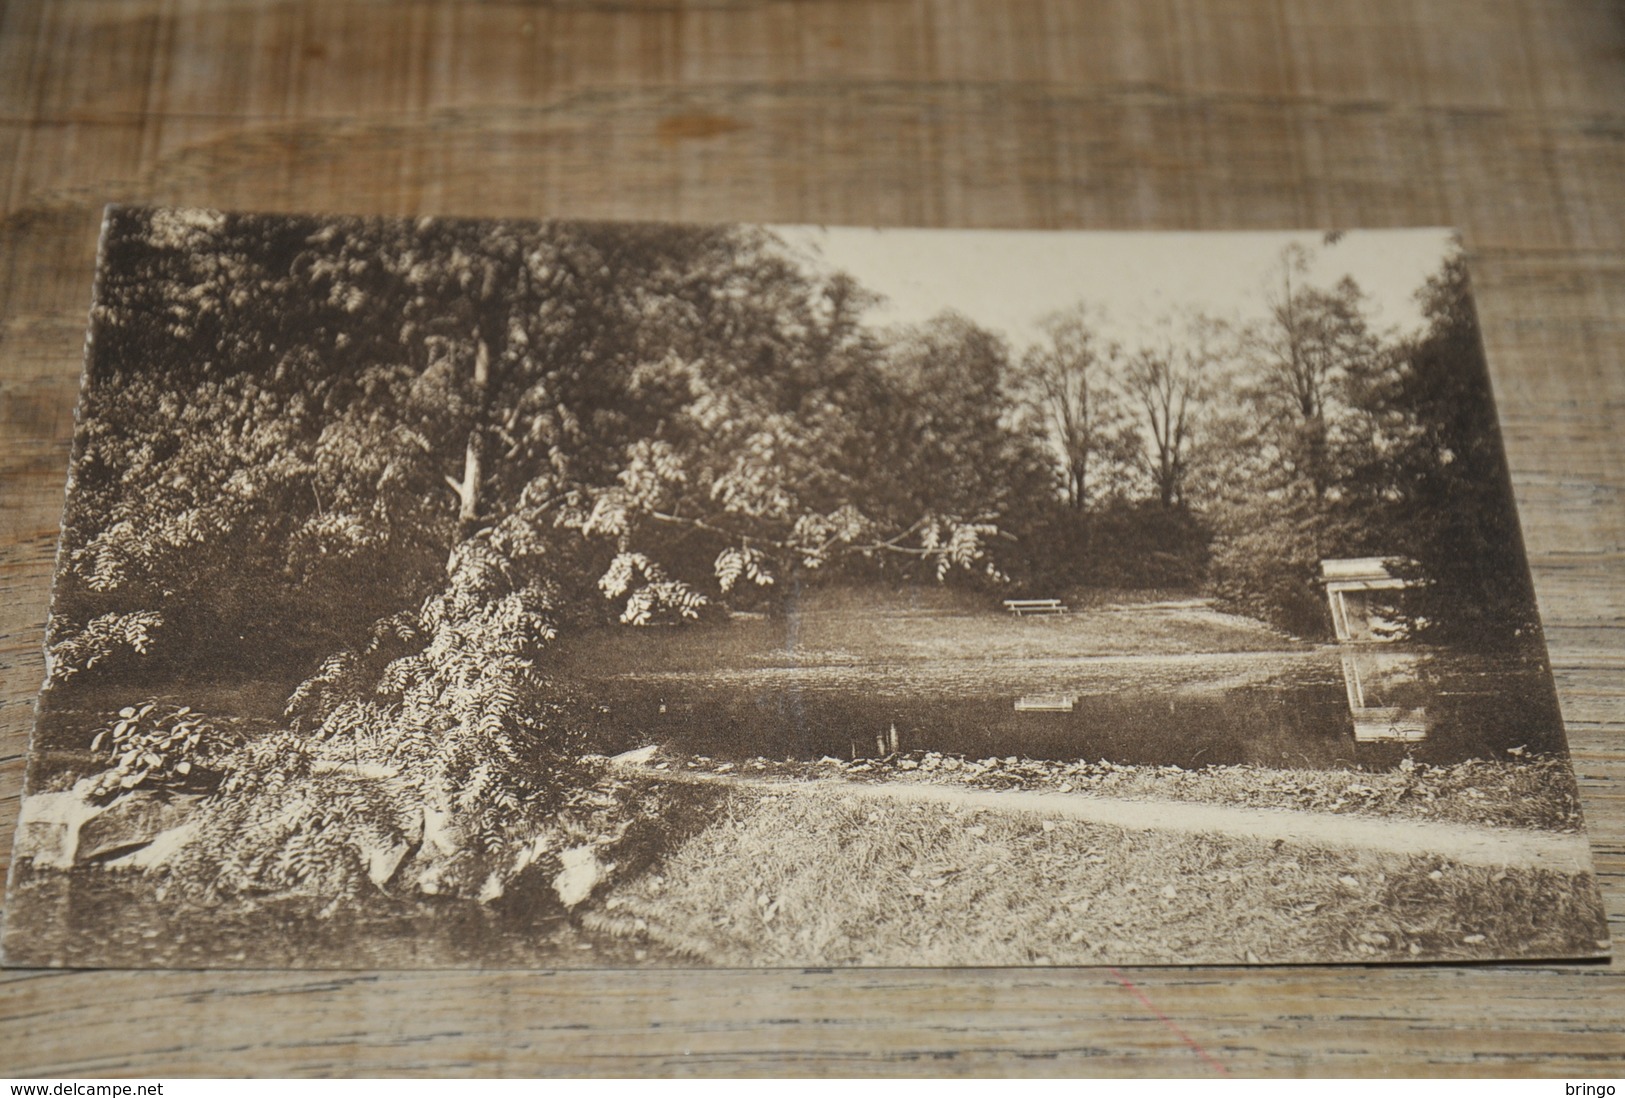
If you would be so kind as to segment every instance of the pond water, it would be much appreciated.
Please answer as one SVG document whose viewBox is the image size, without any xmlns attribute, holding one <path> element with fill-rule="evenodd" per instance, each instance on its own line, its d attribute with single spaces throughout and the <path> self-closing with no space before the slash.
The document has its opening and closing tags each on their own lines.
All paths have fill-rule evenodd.
<svg viewBox="0 0 1625 1098">
<path fill-rule="evenodd" d="M 603 631 L 576 645 L 568 666 L 603 750 L 621 750 L 652 742 L 717 758 L 854 758 L 887 754 L 893 730 L 900 750 L 926 749 L 975 757 L 1020 756 L 1188 766 L 1235 764 L 1321 768 L 1393 766 L 1408 755 L 1431 763 L 1503 755 L 1507 748 L 1561 749 L 1561 727 L 1548 674 L 1540 663 L 1429 653 L 1423 661 L 1433 730 L 1420 744 L 1355 743 L 1337 647 L 1303 645 L 1246 620 L 1220 615 L 1194 601 L 1076 613 L 1063 620 L 1015 619 L 987 612 L 810 610 L 796 621 L 756 620 L 689 629 Z"/>
</svg>

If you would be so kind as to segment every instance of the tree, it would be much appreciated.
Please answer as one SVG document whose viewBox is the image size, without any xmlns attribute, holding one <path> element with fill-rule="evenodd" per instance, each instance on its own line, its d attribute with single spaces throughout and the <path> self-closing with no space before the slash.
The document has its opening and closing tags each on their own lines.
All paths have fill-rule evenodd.
<svg viewBox="0 0 1625 1098">
<path fill-rule="evenodd" d="M 1360 394 L 1360 403 L 1373 425 L 1373 446 L 1347 477 L 1349 496 L 1363 501 L 1363 521 L 1394 539 L 1392 552 L 1407 559 L 1403 569 L 1421 584 L 1406 602 L 1415 628 L 1424 638 L 1484 648 L 1518 648 L 1539 652 L 1539 617 L 1526 565 L 1465 265 L 1460 254 L 1453 254 L 1417 294 L 1423 308 L 1426 330 L 1397 347 L 1389 369 Z"/>
<path fill-rule="evenodd" d="M 1053 465 L 1045 449 L 1041 423 L 1023 407 L 1009 351 L 1003 339 L 955 313 L 944 313 L 925 323 L 891 334 L 881 366 L 884 388 L 867 410 L 862 435 L 882 442 L 873 486 L 884 496 L 877 506 L 896 521 L 908 522 L 927 514 L 940 523 L 956 520 L 996 526 L 1003 536 L 989 549 L 1008 566 L 1017 531 L 1029 531 L 1053 490 Z"/>
<path fill-rule="evenodd" d="M 1040 323 L 1047 341 L 1029 348 L 1022 363 L 1036 406 L 1041 410 L 1061 459 L 1065 499 L 1074 510 L 1081 511 L 1097 499 L 1110 496 L 1124 488 L 1133 459 L 1134 443 L 1112 381 L 1122 367 L 1122 349 L 1100 339 L 1083 305 L 1069 312 L 1053 314 Z"/>
<path fill-rule="evenodd" d="M 1304 634 L 1323 633 L 1328 624 L 1318 578 L 1320 560 L 1333 556 L 1387 555 L 1393 552 L 1392 538 L 1371 522 L 1354 495 L 1350 472 L 1371 448 L 1375 424 L 1363 399 L 1391 364 L 1393 358 L 1366 320 L 1364 295 L 1349 277 L 1328 291 L 1307 281 L 1313 253 L 1297 244 L 1283 250 L 1265 297 L 1267 316 L 1243 332 L 1238 414 L 1214 424 L 1215 437 L 1223 442 L 1226 468 L 1212 512 L 1216 530 L 1210 581 L 1216 591 L 1235 605 Z"/>
<path fill-rule="evenodd" d="M 1142 459 L 1163 509 L 1184 505 L 1189 468 L 1205 403 L 1211 398 L 1217 357 L 1218 325 L 1206 317 L 1189 317 L 1183 331 L 1163 331 L 1162 338 L 1138 348 L 1127 360 L 1122 382 L 1140 417 Z"/>
<path fill-rule="evenodd" d="M 183 663 L 252 668 L 352 641 L 369 621 L 438 576 L 445 548 L 425 499 L 426 478 L 412 475 L 415 445 L 406 429 L 363 438 L 378 397 L 398 386 L 400 368 L 375 352 L 379 323 L 312 289 L 297 269 L 299 257 L 312 251 L 311 223 L 290 219 L 229 218 L 204 212 L 116 210 L 110 218 L 74 467 L 74 487 L 64 521 L 64 571 L 59 580 L 53 642 L 65 644 L 81 621 L 129 618 L 151 624 L 144 648 Z M 51 670 L 59 678 L 118 654 L 104 646 L 62 648 Z M 387 592 L 364 580 L 383 571 L 396 577 L 397 590 Z"/>
<path fill-rule="evenodd" d="M 1313 253 L 1294 243 L 1282 251 L 1272 286 L 1266 293 L 1267 319 L 1250 330 L 1248 341 L 1253 367 L 1252 399 L 1263 420 L 1266 441 L 1272 448 L 1285 475 L 1306 485 L 1320 499 L 1338 474 L 1338 447 L 1342 441 L 1348 391 L 1377 360 L 1380 345 L 1364 318 L 1363 294 L 1351 278 L 1345 278 L 1329 291 L 1306 284 Z"/>
</svg>

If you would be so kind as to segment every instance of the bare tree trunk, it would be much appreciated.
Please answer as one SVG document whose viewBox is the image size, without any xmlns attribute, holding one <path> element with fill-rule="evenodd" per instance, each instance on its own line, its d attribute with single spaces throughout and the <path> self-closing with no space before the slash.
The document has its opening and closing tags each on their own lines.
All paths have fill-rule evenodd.
<svg viewBox="0 0 1625 1098">
<path fill-rule="evenodd" d="M 462 478 L 455 486 L 460 502 L 458 518 L 460 539 L 470 536 L 479 519 L 480 490 L 482 473 L 481 448 L 479 444 L 479 433 L 477 428 L 470 432 L 465 452 L 465 461 Z"/>
<path fill-rule="evenodd" d="M 482 336 L 476 336 L 476 342 L 473 383 L 475 391 L 476 418 L 469 430 L 461 479 L 446 478 L 458 496 L 459 504 L 457 541 L 461 542 L 472 536 L 479 529 L 483 467 L 483 422 L 490 384 L 490 358 L 488 345 Z"/>
</svg>

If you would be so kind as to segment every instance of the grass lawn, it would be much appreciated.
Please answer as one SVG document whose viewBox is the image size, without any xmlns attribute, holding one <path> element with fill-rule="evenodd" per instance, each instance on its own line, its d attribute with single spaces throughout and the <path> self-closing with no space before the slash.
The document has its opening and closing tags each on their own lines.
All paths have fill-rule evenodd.
<svg viewBox="0 0 1625 1098">
<path fill-rule="evenodd" d="M 597 629 L 574 637 L 563 657 L 566 667 L 594 673 L 605 668 L 644 673 L 709 672 L 730 668 L 825 665 L 878 667 L 918 662 L 968 660 L 981 662 L 1211 654 L 1308 652 L 1312 646 L 1253 619 L 1220 612 L 1195 597 L 1164 597 L 1142 592 L 1113 592 L 1110 598 L 1100 595 L 1062 615 L 1019 617 L 1001 610 L 996 596 L 972 595 L 946 587 L 924 586 L 899 591 L 884 587 L 822 588 L 810 591 L 784 616 L 736 615 L 733 620 L 664 630 Z"/>
<path fill-rule="evenodd" d="M 622 884 L 581 920 L 586 927 L 717 965 L 886 965 L 1430 961 L 1593 954 L 1607 932 L 1588 878 L 1540 871 L 1506 871 L 1375 852 L 1338 852 L 1214 836 L 1139 832 L 1019 814 L 940 806 L 875 804 L 825 789 L 782 792 L 737 791 L 722 805 L 714 822 L 647 872 Z"/>
</svg>

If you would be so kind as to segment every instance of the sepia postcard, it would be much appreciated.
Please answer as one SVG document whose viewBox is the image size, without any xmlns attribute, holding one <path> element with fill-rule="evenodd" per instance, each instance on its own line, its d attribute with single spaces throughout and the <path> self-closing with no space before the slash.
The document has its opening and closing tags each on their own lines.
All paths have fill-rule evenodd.
<svg viewBox="0 0 1625 1098">
<path fill-rule="evenodd" d="M 11 966 L 178 967 L 949 966 L 1432 962 L 1606 957 L 1607 932 L 1515 512 L 1463 257 L 1448 230 L 1206 234 L 955 232 L 693 224 L 359 219 L 113 207 L 104 225 L 34 737 L 5 906 L 4 959 Z"/>
</svg>

